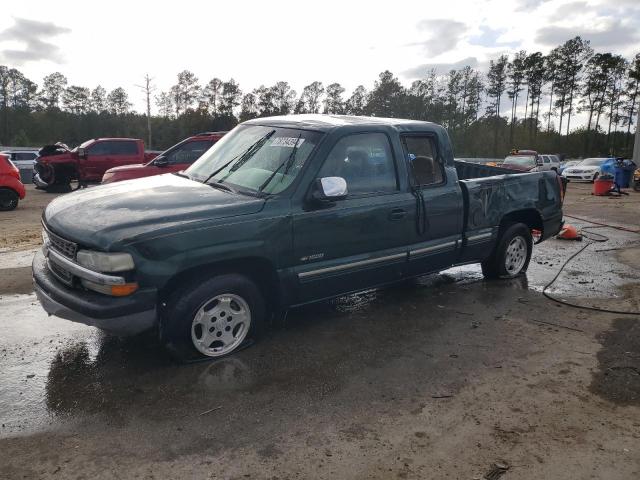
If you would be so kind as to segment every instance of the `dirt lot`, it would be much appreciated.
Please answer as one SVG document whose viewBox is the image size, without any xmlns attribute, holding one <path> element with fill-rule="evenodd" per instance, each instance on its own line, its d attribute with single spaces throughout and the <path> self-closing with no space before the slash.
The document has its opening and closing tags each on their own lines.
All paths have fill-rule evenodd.
<svg viewBox="0 0 640 480">
<path fill-rule="evenodd" d="M 204 478 L 236 479 L 341 478 L 480 479 L 492 472 L 503 479 L 640 479 L 640 329 L 639 316 L 601 313 L 564 306 L 546 299 L 540 292 L 562 263 L 586 243 L 551 240 L 536 247 L 528 276 L 505 282 L 484 282 L 476 266 L 461 267 L 394 288 L 351 296 L 292 312 L 285 327 L 271 332 L 263 341 L 225 360 L 177 366 L 151 336 L 122 339 L 106 336 L 91 328 L 46 316 L 30 293 L 26 261 L 14 246 L 27 252 L 38 243 L 40 210 L 52 196 L 32 191 L 17 211 L 1 218 L 0 246 L 12 248 L 0 257 L 0 478 Z M 567 268 L 551 291 L 557 297 L 584 305 L 629 310 L 640 309 L 640 235 L 606 228 L 592 230 L 609 236 L 609 242 L 591 245 Z M 640 193 L 613 199 L 590 196 L 590 185 L 570 184 L 565 213 L 639 228 Z"/>
</svg>

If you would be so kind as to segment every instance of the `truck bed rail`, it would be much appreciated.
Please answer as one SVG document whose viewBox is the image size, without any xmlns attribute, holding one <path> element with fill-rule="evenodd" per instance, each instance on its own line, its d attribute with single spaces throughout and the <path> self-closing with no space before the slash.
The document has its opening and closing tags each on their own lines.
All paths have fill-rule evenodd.
<svg viewBox="0 0 640 480">
<path fill-rule="evenodd" d="M 523 173 L 510 169 L 479 164 L 457 160 L 454 161 L 454 162 L 458 177 L 459 180 L 463 180 L 488 177 L 499 175 L 521 173 Z"/>
</svg>

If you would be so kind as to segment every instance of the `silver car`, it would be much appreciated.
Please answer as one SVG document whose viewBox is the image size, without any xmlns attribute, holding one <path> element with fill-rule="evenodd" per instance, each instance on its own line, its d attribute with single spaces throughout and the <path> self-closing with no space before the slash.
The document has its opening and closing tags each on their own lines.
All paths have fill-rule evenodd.
<svg viewBox="0 0 640 480">
<path fill-rule="evenodd" d="M 31 183 L 33 175 L 35 163 L 39 155 L 37 150 L 26 150 L 20 150 L 2 151 L 0 154 L 8 156 L 10 161 L 19 169 L 22 183 Z"/>
<path fill-rule="evenodd" d="M 559 171 L 561 163 L 559 158 L 557 155 L 549 154 L 539 154 L 538 159 L 538 171 L 548 171 L 553 170 L 557 172 Z"/>
</svg>

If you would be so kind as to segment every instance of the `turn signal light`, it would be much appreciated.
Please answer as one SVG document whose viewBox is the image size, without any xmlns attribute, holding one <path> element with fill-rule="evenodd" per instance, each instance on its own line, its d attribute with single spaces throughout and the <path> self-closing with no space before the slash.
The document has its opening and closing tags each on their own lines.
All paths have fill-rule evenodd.
<svg viewBox="0 0 640 480">
<path fill-rule="evenodd" d="M 135 292 L 138 288 L 138 283 L 128 283 L 121 285 L 111 285 L 111 296 L 126 296 L 131 294 Z"/>
<path fill-rule="evenodd" d="M 82 279 L 81 282 L 84 287 L 91 290 L 107 295 L 120 297 L 123 296 L 127 296 L 135 292 L 139 288 L 138 284 L 134 282 L 117 285 L 107 285 L 99 284 L 89 281 L 85 279 Z"/>
</svg>

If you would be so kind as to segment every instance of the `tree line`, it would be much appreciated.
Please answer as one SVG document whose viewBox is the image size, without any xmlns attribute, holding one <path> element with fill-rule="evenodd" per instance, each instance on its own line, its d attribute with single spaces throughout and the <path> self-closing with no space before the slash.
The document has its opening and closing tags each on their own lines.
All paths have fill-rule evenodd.
<svg viewBox="0 0 640 480">
<path fill-rule="evenodd" d="M 451 136 L 456 156 L 501 157 L 512 148 L 532 148 L 546 152 L 563 153 L 573 157 L 610 154 L 629 155 L 638 102 L 640 79 L 640 53 L 630 60 L 613 53 L 595 53 L 587 40 L 576 36 L 547 53 L 519 51 L 511 56 L 503 55 L 491 60 L 486 74 L 468 66 L 440 75 L 434 68 L 406 87 L 389 71 L 382 72 L 369 91 L 361 84 L 348 95 L 340 83 L 324 84 L 318 80 L 306 85 L 299 94 L 285 80 L 244 92 L 236 81 L 214 78 L 204 84 L 189 70 L 178 73 L 175 84 L 165 91 L 156 92 L 147 75 L 143 91 L 149 113 L 154 107 L 158 114 L 150 116 L 133 111 L 129 93 L 121 86 L 108 92 L 99 85 L 94 88 L 68 84 L 66 77 L 58 72 L 47 75 L 39 86 L 15 68 L 0 65 L 0 145 L 37 145 L 59 141 L 73 145 L 98 136 L 129 136 L 152 139 L 152 148 L 162 149 L 197 131 L 230 129 L 239 122 L 258 117 L 296 113 L 321 113 L 394 117 L 427 120 L 444 125 Z M 576 114 L 582 114 L 586 121 L 577 128 L 571 128 Z"/>
</svg>

